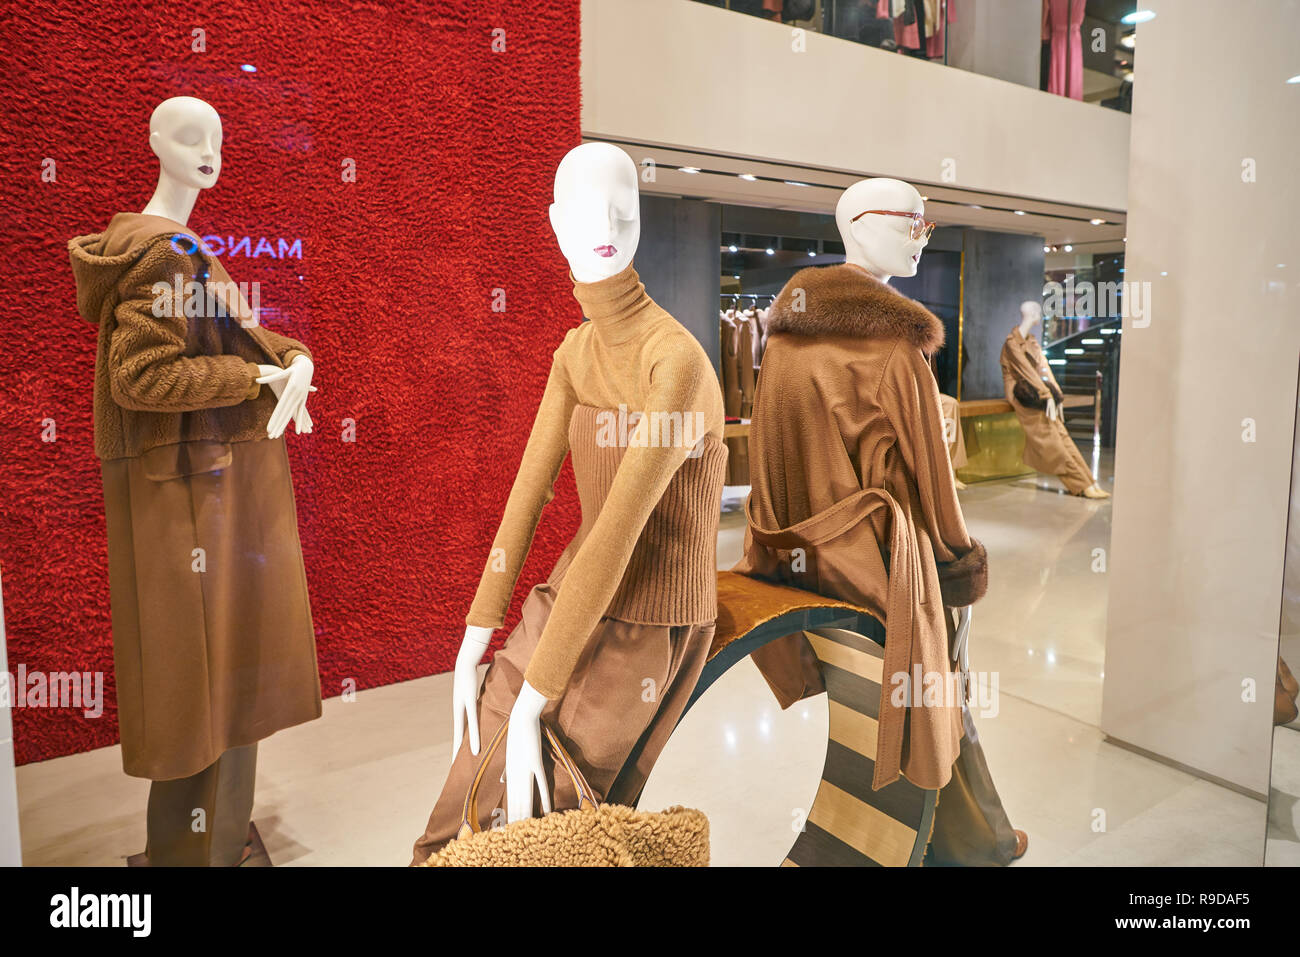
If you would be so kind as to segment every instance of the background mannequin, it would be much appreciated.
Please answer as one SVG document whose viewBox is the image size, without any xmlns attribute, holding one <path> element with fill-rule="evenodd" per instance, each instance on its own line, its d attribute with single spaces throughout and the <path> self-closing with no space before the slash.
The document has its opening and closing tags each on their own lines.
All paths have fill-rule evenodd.
<svg viewBox="0 0 1300 957">
<path fill-rule="evenodd" d="M 1058 475 L 1071 492 L 1092 499 L 1110 498 L 1110 494 L 1098 486 L 1063 423 L 1061 406 L 1057 398 L 1061 390 L 1033 335 L 1033 330 L 1042 321 L 1042 307 L 1037 301 L 1024 301 L 1020 307 L 1020 321 L 1004 345 L 1002 362 L 1008 397 L 1026 433 L 1026 464 L 1041 471 Z M 1048 395 L 1039 399 L 1046 424 L 1039 416 L 1039 404 L 1025 405 L 1026 400 L 1032 402 L 1032 392 L 1046 388 Z M 1027 388 L 1023 402 L 1016 390 Z"/>
</svg>

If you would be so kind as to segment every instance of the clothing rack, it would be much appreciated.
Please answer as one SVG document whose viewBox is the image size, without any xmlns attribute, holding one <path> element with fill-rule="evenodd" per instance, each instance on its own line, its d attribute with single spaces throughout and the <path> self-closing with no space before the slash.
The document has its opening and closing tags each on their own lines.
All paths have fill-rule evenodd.
<svg viewBox="0 0 1300 957">
<path fill-rule="evenodd" d="M 752 305 L 757 307 L 760 300 L 766 300 L 769 306 L 777 298 L 777 294 L 746 294 L 720 293 L 720 302 L 729 303 L 733 306 L 738 306 L 742 300 L 752 300 Z"/>
</svg>

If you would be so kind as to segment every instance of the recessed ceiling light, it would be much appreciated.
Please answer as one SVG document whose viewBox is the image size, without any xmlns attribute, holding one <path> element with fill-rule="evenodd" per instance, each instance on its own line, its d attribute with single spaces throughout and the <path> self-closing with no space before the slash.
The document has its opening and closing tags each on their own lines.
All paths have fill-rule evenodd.
<svg viewBox="0 0 1300 957">
<path fill-rule="evenodd" d="M 929 200 L 928 196 L 923 195 L 920 197 L 923 202 Z"/>
<path fill-rule="evenodd" d="M 1291 77 L 1285 82 L 1291 84 L 1300 84 L 1300 74 Z"/>
<path fill-rule="evenodd" d="M 787 185 L 799 187 L 810 187 L 811 184 L 806 183 L 797 181 L 785 180 L 785 184 Z"/>
<path fill-rule="evenodd" d="M 1135 47 L 1136 33 L 1129 33 L 1119 39 L 1119 44 L 1126 49 L 1133 50 Z"/>
<path fill-rule="evenodd" d="M 741 179 L 748 181 L 757 181 L 757 176 L 747 173 L 741 173 L 743 174 L 738 174 Z"/>
<path fill-rule="evenodd" d="M 1137 10 L 1122 17 L 1121 22 L 1128 25 L 1133 25 L 1148 22 L 1156 17 L 1156 12 L 1149 10 Z"/>
<path fill-rule="evenodd" d="M 729 252 L 734 253 L 738 252 L 738 247 L 734 244 L 728 246 Z"/>
<path fill-rule="evenodd" d="M 696 167 L 687 166 L 685 167 L 679 167 L 677 171 L 687 174 L 698 174 L 702 171 Z"/>
<path fill-rule="evenodd" d="M 1122 240 L 1123 243 L 1127 243 L 1127 237 L 1123 237 Z"/>
<path fill-rule="evenodd" d="M 981 205 L 977 204 L 968 204 L 969 208 L 976 209 L 978 210 L 983 208 Z"/>
<path fill-rule="evenodd" d="M 770 255 L 774 255 L 775 250 L 773 248 L 769 247 L 765 249 L 765 251 L 767 255 L 772 256 Z"/>
<path fill-rule="evenodd" d="M 1159 274 L 1163 277 L 1168 275 L 1168 271 L 1163 271 Z"/>
<path fill-rule="evenodd" d="M 1014 213 L 1015 215 L 1022 216 L 1026 215 L 1025 211 L 1021 210 L 1015 210 Z"/>
<path fill-rule="evenodd" d="M 1089 220 L 1092 225 L 1100 225 L 1105 224 L 1105 219 L 1093 218 Z"/>
<path fill-rule="evenodd" d="M 1051 251 L 1051 247 L 1046 245 L 1042 248 L 1045 253 Z"/>
<path fill-rule="evenodd" d="M 815 257 L 816 255 L 816 251 L 811 249 L 809 250 L 808 251 L 808 256 L 811 257 Z"/>
<path fill-rule="evenodd" d="M 1064 251 L 1069 252 L 1071 252 L 1073 248 L 1071 244 L 1066 244 L 1064 247 Z"/>
</svg>

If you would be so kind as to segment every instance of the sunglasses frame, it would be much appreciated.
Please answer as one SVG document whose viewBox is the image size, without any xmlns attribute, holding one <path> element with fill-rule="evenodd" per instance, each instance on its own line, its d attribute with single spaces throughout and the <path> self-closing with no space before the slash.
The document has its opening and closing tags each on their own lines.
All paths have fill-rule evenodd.
<svg viewBox="0 0 1300 957">
<path fill-rule="evenodd" d="M 875 214 L 909 218 L 913 220 L 909 238 L 915 240 L 928 239 L 937 225 L 935 222 L 925 220 L 922 214 L 918 212 L 910 212 L 874 209 L 861 212 L 852 218 L 850 222 L 854 222 L 866 215 Z"/>
</svg>

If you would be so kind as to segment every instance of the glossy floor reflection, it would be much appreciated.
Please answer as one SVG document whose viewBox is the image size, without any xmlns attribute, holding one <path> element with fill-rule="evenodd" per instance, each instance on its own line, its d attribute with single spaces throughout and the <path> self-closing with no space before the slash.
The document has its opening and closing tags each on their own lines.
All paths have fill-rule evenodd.
<svg viewBox="0 0 1300 957">
<path fill-rule="evenodd" d="M 1110 505 L 1059 494 L 1047 478 L 975 485 L 960 494 L 969 525 L 990 551 L 990 591 L 973 613 L 972 669 L 997 674 L 996 714 L 975 717 L 990 766 L 1014 825 L 1030 832 L 1030 850 L 1020 865 L 1260 864 L 1264 858 L 1265 804 L 1106 742 L 1098 729 L 1102 682 Z M 427 818 L 450 762 L 450 675 L 440 675 L 359 693 L 354 701 L 327 700 L 322 720 L 277 734 L 261 746 L 255 820 L 276 865 L 403 865 Z M 777 865 L 785 854 L 816 789 L 825 752 L 827 716 L 824 696 L 781 711 L 751 662 L 734 666 L 686 717 L 649 781 L 641 805 L 650 810 L 680 803 L 705 809 L 711 820 L 714 863 L 720 865 Z M 124 777 L 117 747 L 25 766 L 17 771 L 26 864 L 119 865 L 143 848 L 147 782 Z M 719 567 L 730 567 L 740 556 L 744 500 L 734 495 L 726 503 L 719 546 Z"/>
</svg>

